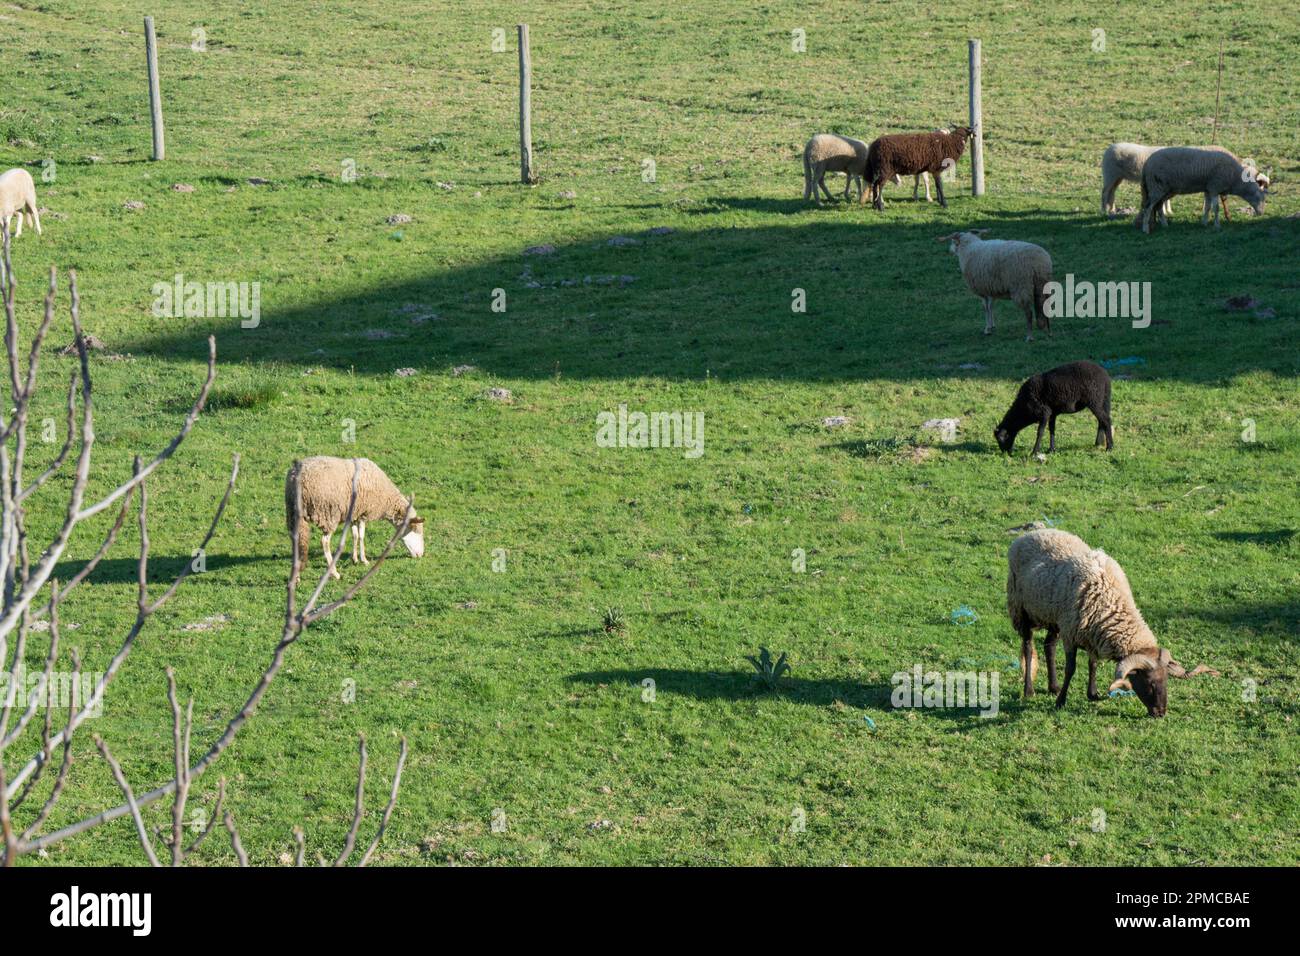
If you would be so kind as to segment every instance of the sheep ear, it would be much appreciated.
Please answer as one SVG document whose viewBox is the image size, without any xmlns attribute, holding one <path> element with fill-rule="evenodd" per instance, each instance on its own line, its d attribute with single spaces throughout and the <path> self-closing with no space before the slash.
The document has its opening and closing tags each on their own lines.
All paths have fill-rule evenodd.
<svg viewBox="0 0 1300 956">
<path fill-rule="evenodd" d="M 938 237 L 935 237 L 935 241 L 940 242 L 948 242 L 956 238 L 957 233 L 950 234 Z"/>
<path fill-rule="evenodd" d="M 983 228 L 979 229 L 968 230 L 974 234 L 982 236 L 987 234 L 992 230 L 988 228 Z"/>
</svg>

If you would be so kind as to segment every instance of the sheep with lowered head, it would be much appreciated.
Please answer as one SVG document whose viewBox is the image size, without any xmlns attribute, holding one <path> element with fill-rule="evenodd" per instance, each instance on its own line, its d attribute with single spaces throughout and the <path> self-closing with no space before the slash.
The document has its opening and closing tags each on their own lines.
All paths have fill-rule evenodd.
<svg viewBox="0 0 1300 956">
<path fill-rule="evenodd" d="M 341 576 L 333 564 L 334 553 L 330 540 L 334 532 L 347 520 L 355 475 L 357 490 L 350 528 L 353 544 L 352 561 L 369 564 L 365 551 L 365 527 L 367 521 L 387 520 L 399 530 L 406 527 L 402 540 L 409 553 L 418 559 L 424 552 L 424 520 L 416 515 L 411 502 L 373 461 L 366 459 L 348 459 L 326 456 L 317 456 L 296 461 L 287 473 L 285 485 L 286 518 L 291 534 L 296 534 L 301 562 L 307 563 L 310 548 L 309 525 L 322 530 L 322 547 L 331 574 L 336 578 Z M 295 498 L 300 489 L 302 514 L 294 527 Z"/>
<path fill-rule="evenodd" d="M 1112 143 L 1104 152 L 1101 165 L 1102 173 L 1101 210 L 1103 216 L 1112 216 L 1115 211 L 1115 193 L 1121 182 L 1141 183 L 1143 169 L 1148 158 L 1156 151 L 1164 147 L 1149 146 L 1126 142 Z M 1268 176 L 1257 172 L 1256 183 L 1265 190 L 1270 184 Z M 1230 219 L 1226 196 L 1220 195 L 1219 200 L 1225 218 Z M 1166 219 L 1172 214 L 1170 201 L 1166 200 L 1161 209 L 1161 215 Z M 1221 146 L 1213 145 L 1199 148 L 1231 154 L 1229 150 Z"/>
<path fill-rule="evenodd" d="M 1165 147 L 1152 153 L 1143 167 L 1142 190 L 1142 208 L 1135 223 L 1145 233 L 1150 233 L 1153 219 L 1158 216 L 1162 225 L 1167 225 L 1167 217 L 1163 212 L 1164 203 L 1173 195 L 1202 193 L 1204 197 L 1202 225 L 1208 224 L 1210 210 L 1213 205 L 1215 228 L 1219 227 L 1219 202 L 1217 197 L 1235 195 L 1247 200 L 1256 215 L 1261 213 L 1268 193 L 1259 185 L 1257 170 L 1244 164 L 1231 153 L 1223 150 L 1186 147 Z"/>
<path fill-rule="evenodd" d="M 1071 414 L 1085 409 L 1091 410 L 1098 422 L 1095 444 L 1110 450 L 1113 446 L 1113 429 L 1110 411 L 1111 381 L 1105 369 L 1091 361 L 1077 361 L 1031 376 L 1021 386 L 1012 405 L 994 431 L 994 437 L 1003 452 L 1010 453 L 1018 432 L 1031 425 L 1038 425 L 1037 437 L 1031 454 L 1038 455 L 1045 427 L 1050 432 L 1049 451 L 1055 451 L 1055 420 L 1059 414 Z"/>
<path fill-rule="evenodd" d="M 21 235 L 24 215 L 40 236 L 42 232 L 39 217 L 34 182 L 27 170 L 20 168 L 13 168 L 0 175 L 0 223 L 10 227 L 12 218 L 17 215 L 17 230 L 10 233 L 15 236 Z"/>
<path fill-rule="evenodd" d="M 991 334 L 994 328 L 993 299 L 1010 299 L 1023 309 L 1027 325 L 1026 341 L 1032 341 L 1032 331 L 1036 319 L 1039 328 L 1050 332 L 1050 319 L 1044 310 L 1045 296 L 1044 286 L 1052 279 L 1052 259 L 1046 250 L 1034 244 L 1015 240 L 988 240 L 980 238 L 990 230 L 979 229 L 937 237 L 937 241 L 949 243 L 949 251 L 958 257 L 963 277 L 971 291 L 983 300 L 986 323 L 983 334 Z"/>
<path fill-rule="evenodd" d="M 1020 536 L 1012 543 L 1008 555 L 1007 606 L 1011 622 L 1020 635 L 1025 697 L 1032 696 L 1037 661 L 1031 632 L 1036 628 L 1047 628 L 1044 650 L 1050 690 L 1057 693 L 1056 707 L 1064 706 L 1075 669 L 1077 651 L 1083 648 L 1089 655 L 1088 699 L 1101 700 L 1096 684 L 1096 665 L 1101 660 L 1117 662 L 1110 690 L 1132 689 L 1154 718 L 1164 716 L 1167 708 L 1167 677 L 1188 677 L 1211 671 L 1203 665 L 1188 673 L 1157 641 L 1137 608 L 1127 578 L 1118 563 L 1099 549 L 1094 550 L 1076 536 L 1057 529 L 1040 529 Z M 1059 639 L 1063 644 L 1067 667 L 1059 692 L 1056 683 L 1054 645 Z"/>
<path fill-rule="evenodd" d="M 825 185 L 824 178 L 826 172 L 844 172 L 846 176 L 844 199 L 848 199 L 851 186 L 856 178 L 858 185 L 858 195 L 860 200 L 864 190 L 863 181 L 867 159 L 868 145 L 860 140 L 835 134 L 816 134 L 806 144 L 803 157 L 805 186 L 803 199 L 816 199 L 819 186 L 829 201 L 833 199 Z"/>
</svg>

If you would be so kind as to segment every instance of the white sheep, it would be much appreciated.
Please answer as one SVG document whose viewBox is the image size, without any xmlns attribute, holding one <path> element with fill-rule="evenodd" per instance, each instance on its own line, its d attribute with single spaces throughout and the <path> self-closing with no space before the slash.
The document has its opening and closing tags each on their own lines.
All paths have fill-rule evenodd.
<svg viewBox="0 0 1300 956">
<path fill-rule="evenodd" d="M 939 236 L 937 241 L 949 242 L 949 251 L 958 257 L 963 277 L 971 291 L 983 300 L 986 323 L 983 334 L 991 334 L 994 328 L 993 299 L 1010 299 L 1023 309 L 1027 325 L 1026 341 L 1031 341 L 1035 317 L 1039 328 L 1050 332 L 1050 319 L 1044 311 L 1045 294 L 1044 287 L 1052 279 L 1052 259 L 1046 250 L 1034 244 L 1015 240 L 987 240 L 980 238 L 990 230 L 982 229 Z"/>
<path fill-rule="evenodd" d="M 296 533 L 301 561 L 307 563 L 309 551 L 309 524 L 322 530 L 322 546 L 330 572 L 336 578 L 341 576 L 333 564 L 332 534 L 347 519 L 355 472 L 357 483 L 357 495 L 350 528 L 353 544 L 352 561 L 369 564 L 365 551 L 365 529 L 367 520 L 387 520 L 400 530 L 411 514 L 408 529 L 402 540 L 409 553 L 418 559 L 424 552 L 424 520 L 416 515 L 410 501 L 374 462 L 367 459 L 348 459 L 326 456 L 315 456 L 295 462 L 286 475 L 285 489 L 286 519 L 291 535 Z M 301 516 L 295 529 L 294 514 L 296 490 L 301 487 Z"/>
<path fill-rule="evenodd" d="M 858 197 L 860 201 L 864 188 L 863 180 L 868 154 L 868 144 L 860 140 L 833 134 L 816 134 L 806 144 L 803 157 L 805 183 L 804 200 L 817 198 L 818 186 L 829 201 L 833 199 L 824 182 L 825 172 L 846 172 L 844 199 L 848 199 L 852 182 L 856 179 L 858 183 Z"/>
<path fill-rule="evenodd" d="M 11 230 L 11 235 L 21 236 L 24 214 L 36 230 L 38 235 L 42 233 L 37 206 L 34 182 L 30 174 L 23 168 L 13 168 L 0 175 L 0 223 Z M 13 231 L 11 219 L 17 214 L 17 230 Z"/>
<path fill-rule="evenodd" d="M 1201 193 L 1204 197 L 1202 225 L 1208 224 L 1211 207 L 1214 207 L 1214 226 L 1218 229 L 1221 197 L 1235 195 L 1246 200 L 1258 215 L 1262 210 L 1268 193 L 1259 185 L 1259 173 L 1226 150 L 1215 148 L 1165 147 L 1152 153 L 1143 167 L 1142 190 L 1142 208 L 1135 223 L 1146 233 L 1150 232 L 1153 219 L 1158 215 L 1161 225 L 1168 225 L 1164 205 L 1172 195 Z"/>
<path fill-rule="evenodd" d="M 1156 151 L 1165 147 L 1148 146 L 1132 143 L 1122 142 L 1112 144 L 1104 151 L 1101 164 L 1102 170 L 1101 209 L 1103 216 L 1113 216 L 1115 211 L 1115 194 L 1121 182 L 1141 183 L 1143 169 L 1148 158 Z M 1172 213 L 1171 204 L 1168 198 L 1162 205 L 1160 213 L 1165 222 Z M 1258 186 L 1266 189 L 1270 184 L 1268 176 L 1257 172 L 1256 179 Z M 1230 151 L 1220 145 L 1197 147 L 1233 155 Z M 1225 197 L 1219 196 L 1224 216 L 1230 219 Z"/>
<path fill-rule="evenodd" d="M 1089 653 L 1088 699 L 1102 699 L 1096 687 L 1096 667 L 1099 659 L 1117 662 L 1110 690 L 1132 689 L 1154 717 L 1164 716 L 1167 706 L 1167 676 L 1186 677 L 1211 670 L 1201 665 L 1189 675 L 1156 640 L 1137 608 L 1127 578 L 1118 564 L 1100 549 L 1094 550 L 1076 536 L 1057 529 L 1040 529 L 1022 535 L 1013 542 L 1008 553 L 1007 606 L 1012 625 L 1020 634 L 1025 697 L 1032 696 L 1037 661 L 1031 634 L 1035 628 L 1046 628 L 1045 653 L 1050 691 L 1057 693 L 1056 707 L 1064 706 L 1080 647 Z M 1053 645 L 1060 639 L 1066 658 L 1066 672 L 1058 693 Z"/>
</svg>

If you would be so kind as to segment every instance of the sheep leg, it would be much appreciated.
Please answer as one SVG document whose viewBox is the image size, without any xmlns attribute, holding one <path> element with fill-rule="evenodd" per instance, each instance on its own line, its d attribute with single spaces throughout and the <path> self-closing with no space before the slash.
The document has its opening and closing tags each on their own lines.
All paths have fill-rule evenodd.
<svg viewBox="0 0 1300 956">
<path fill-rule="evenodd" d="M 1054 694 L 1059 692 L 1059 688 L 1055 663 L 1055 657 L 1056 645 L 1060 637 L 1059 628 L 1054 625 L 1049 625 L 1044 642 L 1044 656 L 1047 670 L 1049 686 L 1049 692 Z"/>
<path fill-rule="evenodd" d="M 322 545 L 324 550 L 326 562 L 331 576 L 337 579 L 341 577 L 335 566 L 334 559 L 334 552 L 330 542 L 331 534 L 327 532 L 322 534 Z"/>
<path fill-rule="evenodd" d="M 933 202 L 930 189 L 930 177 L 928 173 L 921 173 L 925 188 L 926 203 Z"/>
<path fill-rule="evenodd" d="M 1059 709 L 1065 706 L 1069 686 L 1076 669 L 1077 646 L 1072 645 L 1066 648 L 1065 654 L 1066 658 L 1066 668 L 1061 688 L 1057 697 L 1056 706 Z"/>
<path fill-rule="evenodd" d="M 940 205 L 943 209 L 947 207 L 946 199 L 944 195 L 942 175 L 933 177 L 934 179 L 935 187 Z"/>
<path fill-rule="evenodd" d="M 1038 424 L 1036 440 L 1033 448 L 1031 454 L 1035 455 L 1039 454 L 1041 446 L 1041 441 L 1044 431 L 1048 424 L 1049 412 L 1045 411 L 1042 416 Z"/>
<path fill-rule="evenodd" d="M 1207 192 L 1204 196 L 1203 207 L 1203 211 L 1201 221 L 1203 226 L 1208 225 L 1212 204 L 1217 204 L 1217 200 L 1211 193 Z M 1217 219 L 1217 209 L 1216 211 L 1216 221 Z"/>
<path fill-rule="evenodd" d="M 16 237 L 21 236 L 23 225 L 23 212 L 21 208 L 17 211 L 16 216 L 17 219 L 16 232 L 11 223 L 11 233 Z"/>
<path fill-rule="evenodd" d="M 826 162 L 819 162 L 814 165 L 814 178 L 821 191 L 825 196 L 827 201 L 834 201 L 834 198 L 827 188 L 824 179 L 826 172 Z"/>
<path fill-rule="evenodd" d="M 983 297 L 983 304 L 986 322 L 983 334 L 988 335 L 992 333 L 994 326 L 993 301 L 991 297 Z"/>
<path fill-rule="evenodd" d="M 1048 423 L 1049 433 L 1049 452 L 1055 452 L 1055 427 L 1057 416 L 1054 412 L 1050 418 Z"/>
<path fill-rule="evenodd" d="M 1035 315 L 1032 298 L 1029 302 L 1022 303 L 1022 309 L 1025 315 L 1027 330 L 1026 341 L 1030 342 L 1034 340 L 1032 334 Z"/>
<path fill-rule="evenodd" d="M 1228 204 L 1228 199 L 1227 194 L 1219 194 L 1219 200 L 1225 221 L 1230 222 L 1230 214 Z"/>
<path fill-rule="evenodd" d="M 1099 693 L 1096 682 L 1097 664 L 1097 657 L 1090 652 L 1089 655 L 1089 668 L 1088 677 L 1087 698 L 1091 701 L 1098 701 L 1103 699 L 1103 695 Z"/>
<path fill-rule="evenodd" d="M 42 234 L 38 211 L 35 203 L 28 203 L 27 209 L 31 219 L 31 223 L 34 227 L 38 235 Z"/>
<path fill-rule="evenodd" d="M 1117 178 L 1112 181 L 1103 183 L 1101 202 L 1101 210 L 1103 216 L 1109 216 L 1113 214 L 1114 210 L 1114 199 L 1118 186 L 1123 179 Z"/>
<path fill-rule="evenodd" d="M 360 556 L 362 565 L 370 565 L 365 550 L 365 544 L 366 524 L 364 520 L 358 522 L 359 527 L 360 549 Z"/>
<path fill-rule="evenodd" d="M 1033 683 L 1036 675 L 1037 665 L 1037 659 L 1032 637 L 1032 626 L 1025 620 L 1018 628 L 1022 639 L 1021 658 L 1021 664 L 1023 672 L 1023 695 L 1026 699 L 1034 695 Z"/>
</svg>

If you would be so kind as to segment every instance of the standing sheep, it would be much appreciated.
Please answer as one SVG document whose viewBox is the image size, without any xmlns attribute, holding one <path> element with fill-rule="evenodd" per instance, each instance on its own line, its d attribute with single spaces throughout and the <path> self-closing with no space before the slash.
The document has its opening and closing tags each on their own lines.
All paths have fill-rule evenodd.
<svg viewBox="0 0 1300 956">
<path fill-rule="evenodd" d="M 1112 143 L 1104 152 L 1101 165 L 1102 171 L 1101 210 L 1103 216 L 1112 216 L 1115 211 L 1115 193 L 1121 182 L 1141 183 L 1143 169 L 1148 158 L 1157 150 L 1163 148 L 1132 143 Z M 1257 172 L 1256 181 L 1261 188 L 1267 188 L 1270 184 L 1267 176 Z M 1165 200 L 1160 213 L 1165 219 L 1172 214 L 1170 200 Z M 1224 216 L 1230 221 L 1226 197 L 1221 195 L 1219 199 Z M 1232 154 L 1222 146 L 1206 146 L 1200 148 Z"/>
<path fill-rule="evenodd" d="M 807 142 L 803 155 L 804 173 L 804 200 L 816 199 L 818 186 L 829 201 L 833 199 L 824 182 L 825 172 L 846 172 L 844 196 L 848 200 L 851 185 L 856 177 L 858 184 L 858 196 L 860 201 L 864 192 L 863 179 L 866 167 L 868 147 L 864 141 L 833 134 L 816 134 Z"/>
<path fill-rule="evenodd" d="M 896 175 L 918 175 L 924 171 L 934 179 L 940 205 L 946 207 L 941 175 L 944 170 L 957 164 L 972 133 L 969 127 L 955 127 L 950 133 L 939 132 L 883 135 L 870 144 L 866 172 L 866 177 L 871 186 L 872 203 L 877 210 L 884 210 L 882 191 L 885 183 Z"/>
<path fill-rule="evenodd" d="M 1057 692 L 1056 707 L 1064 706 L 1075 669 L 1077 651 L 1082 647 L 1089 655 L 1088 699 L 1101 700 L 1096 684 L 1096 666 L 1099 659 L 1117 662 L 1110 690 L 1131 689 L 1154 717 L 1163 717 L 1167 709 L 1167 676 L 1188 677 L 1210 670 L 1202 665 L 1189 673 L 1159 645 L 1137 608 L 1127 579 L 1119 564 L 1099 549 L 1093 550 L 1078 537 L 1057 529 L 1042 529 L 1023 534 L 1012 543 L 1008 555 L 1007 606 L 1012 625 L 1020 633 L 1025 697 L 1032 696 L 1037 661 L 1031 633 L 1036 628 L 1047 628 L 1044 649 L 1050 691 Z M 1058 693 L 1055 671 L 1054 644 L 1061 639 L 1066 659 L 1066 672 Z"/>
<path fill-rule="evenodd" d="M 39 217 L 34 182 L 30 174 L 23 168 L 13 168 L 0 175 L 0 224 L 7 228 L 12 227 L 11 218 L 17 215 L 17 229 L 10 232 L 16 236 L 21 236 L 24 214 L 39 236 L 42 232 Z"/>
<path fill-rule="evenodd" d="M 357 481 L 357 492 L 350 529 L 353 537 L 352 562 L 369 563 L 365 553 L 365 525 L 367 520 L 388 520 L 400 531 L 406 525 L 407 531 L 402 540 L 409 553 L 418 559 L 424 552 L 424 519 L 417 517 L 410 502 L 376 464 L 368 459 L 347 459 L 325 456 L 317 456 L 295 462 L 286 475 L 285 488 L 286 518 L 290 533 L 296 535 L 301 562 L 307 564 L 310 544 L 309 524 L 322 530 L 322 547 L 331 574 L 336 578 L 341 577 L 333 563 L 332 535 L 347 518 L 351 501 L 354 473 Z M 299 488 L 301 496 L 301 516 L 294 527 L 295 496 Z"/>
<path fill-rule="evenodd" d="M 1261 213 L 1268 194 L 1259 186 L 1257 170 L 1244 165 L 1232 154 L 1224 150 L 1186 147 L 1166 147 L 1153 152 L 1143 167 L 1142 190 L 1142 209 L 1135 222 L 1144 233 L 1150 233 L 1153 219 L 1158 215 L 1162 226 L 1167 224 L 1167 217 L 1163 211 L 1164 204 L 1173 195 L 1202 193 L 1204 197 L 1202 225 L 1208 224 L 1210 210 L 1213 205 L 1215 228 L 1219 227 L 1219 201 L 1216 197 L 1235 195 L 1245 199 L 1257 214 Z"/>
<path fill-rule="evenodd" d="M 1010 299 L 1023 309 L 1027 325 L 1026 341 L 1031 341 L 1035 317 L 1039 328 L 1050 332 L 1050 319 L 1044 310 L 1045 295 L 1044 286 L 1052 279 L 1052 260 L 1046 250 L 1034 244 L 1011 240 L 985 240 L 980 237 L 990 230 L 980 229 L 938 237 L 936 241 L 949 242 L 949 251 L 958 257 L 963 276 L 970 290 L 983 300 L 986 323 L 983 334 L 991 334 L 994 328 L 993 299 Z"/>
<path fill-rule="evenodd" d="M 994 431 L 994 437 L 1003 452 L 1010 453 L 1018 433 L 1026 427 L 1037 423 L 1038 431 L 1032 454 L 1038 455 L 1045 426 L 1050 431 L 1049 452 L 1055 451 L 1055 424 L 1058 415 L 1075 413 L 1086 408 L 1094 414 L 1098 423 L 1095 445 L 1104 445 L 1109 452 L 1113 446 L 1113 429 L 1110 411 L 1111 381 L 1105 369 L 1090 361 L 1077 361 L 1032 376 L 1021 385 L 1012 405 Z"/>
</svg>

